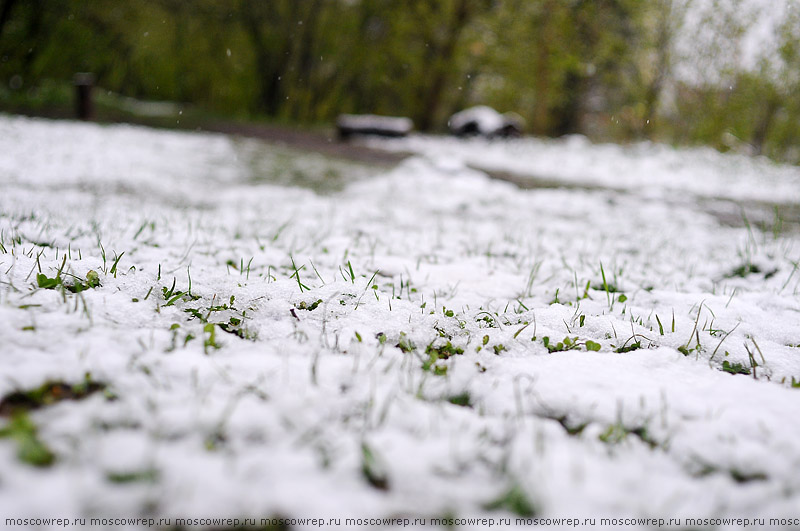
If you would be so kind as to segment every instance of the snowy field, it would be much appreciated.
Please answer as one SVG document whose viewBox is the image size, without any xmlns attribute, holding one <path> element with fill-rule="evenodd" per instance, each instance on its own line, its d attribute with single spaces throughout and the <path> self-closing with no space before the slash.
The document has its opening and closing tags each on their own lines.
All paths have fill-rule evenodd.
<svg viewBox="0 0 800 531">
<path fill-rule="evenodd" d="M 499 143 L 415 137 L 379 145 L 418 153 L 393 169 L 373 169 L 229 137 L 5 117 L 0 120 L 0 518 L 91 518 L 144 517 L 175 518 L 342 518 L 422 518 L 508 518 L 514 528 L 518 518 L 595 518 L 599 530 L 602 518 L 800 518 L 800 232 L 782 213 L 800 204 L 800 170 L 753 159 L 651 145 L 593 146 L 580 139 Z M 757 205 L 767 214 L 758 222 L 722 220 L 706 208 L 714 198 Z M 549 187 L 521 190 L 473 168 L 548 178 Z"/>
</svg>

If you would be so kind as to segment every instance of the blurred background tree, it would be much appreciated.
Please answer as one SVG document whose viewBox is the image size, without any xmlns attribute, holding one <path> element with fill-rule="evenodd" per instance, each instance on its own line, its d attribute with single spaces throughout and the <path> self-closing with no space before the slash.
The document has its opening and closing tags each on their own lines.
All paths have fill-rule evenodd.
<svg viewBox="0 0 800 531">
<path fill-rule="evenodd" d="M 46 113 L 69 105 L 74 72 L 93 71 L 103 93 L 140 99 L 178 102 L 220 117 L 302 124 L 328 123 L 342 112 L 410 116 L 421 131 L 444 130 L 449 114 L 474 104 L 488 104 L 500 111 L 516 111 L 527 120 L 527 132 L 539 135 L 585 134 L 596 140 L 626 141 L 645 138 L 684 144 L 706 144 L 800 163 L 800 11 L 795 0 L 785 0 L 776 33 L 776 50 L 749 68 L 742 66 L 742 41 L 753 19 L 745 0 L 309 0 L 129 0 L 0 0 L 0 110 Z"/>
</svg>

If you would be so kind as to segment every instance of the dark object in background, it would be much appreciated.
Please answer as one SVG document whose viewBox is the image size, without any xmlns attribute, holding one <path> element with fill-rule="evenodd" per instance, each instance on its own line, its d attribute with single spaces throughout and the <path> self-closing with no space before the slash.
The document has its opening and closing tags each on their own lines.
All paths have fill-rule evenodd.
<svg viewBox="0 0 800 531">
<path fill-rule="evenodd" d="M 374 135 L 386 137 L 405 137 L 413 128 L 413 123 L 409 118 L 401 117 L 393 117 L 373 115 L 356 115 L 344 114 L 339 116 L 336 123 L 338 132 L 340 139 L 345 140 L 355 135 Z"/>
<path fill-rule="evenodd" d="M 75 87 L 76 105 L 76 117 L 80 120 L 88 121 L 93 119 L 94 113 L 92 98 L 92 91 L 95 81 L 95 76 L 91 73 L 76 73 L 73 77 L 73 83 Z"/>
<path fill-rule="evenodd" d="M 461 111 L 452 115 L 448 122 L 448 128 L 452 134 L 460 137 L 473 136 L 482 136 L 490 138 L 497 137 L 505 138 L 521 136 L 524 128 L 524 119 L 515 113 L 508 113 L 502 114 L 487 106 L 475 106 Z"/>
</svg>

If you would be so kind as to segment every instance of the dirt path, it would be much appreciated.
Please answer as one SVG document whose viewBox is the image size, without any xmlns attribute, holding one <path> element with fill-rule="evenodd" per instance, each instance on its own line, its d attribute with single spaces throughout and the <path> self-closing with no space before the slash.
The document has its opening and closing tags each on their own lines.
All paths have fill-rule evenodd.
<svg viewBox="0 0 800 531">
<path fill-rule="evenodd" d="M 409 156 L 407 153 L 391 152 L 368 147 L 347 141 L 342 141 L 338 139 L 335 131 L 313 131 L 273 125 L 228 123 L 217 123 L 204 126 L 201 129 L 206 131 L 260 139 L 265 141 L 290 147 L 296 149 L 313 151 L 329 156 L 341 158 L 361 163 L 388 166 L 396 164 Z"/>
</svg>

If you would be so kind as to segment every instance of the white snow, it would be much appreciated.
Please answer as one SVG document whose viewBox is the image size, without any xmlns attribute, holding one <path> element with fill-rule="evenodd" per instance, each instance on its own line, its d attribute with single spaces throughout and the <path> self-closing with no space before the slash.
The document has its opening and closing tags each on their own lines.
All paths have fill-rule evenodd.
<svg viewBox="0 0 800 531">
<path fill-rule="evenodd" d="M 383 148 L 415 153 L 449 166 L 467 165 L 485 170 L 507 172 L 534 184 L 543 182 L 557 185 L 612 189 L 633 195 L 663 199 L 720 199 L 740 201 L 758 201 L 793 205 L 800 202 L 800 171 L 797 167 L 777 164 L 763 158 L 732 154 L 722 154 L 710 148 L 677 149 L 666 145 L 644 142 L 627 145 L 609 144 L 593 144 L 583 136 L 575 135 L 557 139 L 520 138 L 497 142 L 478 138 L 464 140 L 415 135 L 406 139 L 386 141 L 373 141 L 371 145 Z"/>
<path fill-rule="evenodd" d="M 0 437 L 0 519 L 41 517 L 270 518 L 478 517 L 515 519 L 519 516 L 490 504 L 515 487 L 543 518 L 597 518 L 611 517 L 698 518 L 797 518 L 800 501 L 800 391 L 790 384 L 800 377 L 800 250 L 797 232 L 723 225 L 705 209 L 708 198 L 798 204 L 798 171 L 761 160 L 646 144 L 625 147 L 589 144 L 581 138 L 550 142 L 526 139 L 504 143 L 415 136 L 378 145 L 419 153 L 391 171 L 376 170 L 328 196 L 263 180 L 253 157 L 279 148 L 252 142 L 243 147 L 227 137 L 6 117 L 0 125 L 0 397 L 56 380 L 79 384 L 87 372 L 115 395 L 64 401 L 30 412 L 41 440 L 57 455 L 53 466 L 41 470 L 19 460 L 15 441 Z M 79 293 L 37 288 L 36 272 L 53 278 L 66 256 L 64 271 L 82 280 L 90 269 L 99 272 L 102 286 Z M 469 166 L 547 179 L 573 187 L 519 190 Z M 389 488 L 378 490 L 363 475 L 363 444 L 372 452 Z M 242 338 L 214 326 L 214 343 L 197 315 L 215 324 L 241 318 Z M 432 369 L 426 347 L 440 349 L 448 342 L 462 350 Z M 552 344 L 577 336 L 580 349 L 549 353 L 542 341 L 546 335 Z M 755 369 L 755 376 L 722 372 L 722 362 Z M 472 407 L 453 405 L 446 399 L 466 393 Z M 192 293 L 167 304 L 174 277 L 176 289 Z M 600 352 L 585 351 L 587 339 L 601 344 Z M 640 350 L 614 352 L 638 341 Z M 730 521 L 718 529 L 741 528 Z"/>
<path fill-rule="evenodd" d="M 506 124 L 503 115 L 488 106 L 476 106 L 458 112 L 452 115 L 449 120 L 448 125 L 451 131 L 458 131 L 464 128 L 467 124 L 471 123 L 475 124 L 480 134 L 485 135 L 491 135 L 498 131 Z"/>
<path fill-rule="evenodd" d="M 354 131 L 371 131 L 375 132 L 379 131 L 400 136 L 408 134 L 413 128 L 413 123 L 411 119 L 404 117 L 396 117 L 366 114 L 367 115 L 361 115 L 343 114 L 338 117 L 337 124 L 338 128 Z"/>
</svg>

